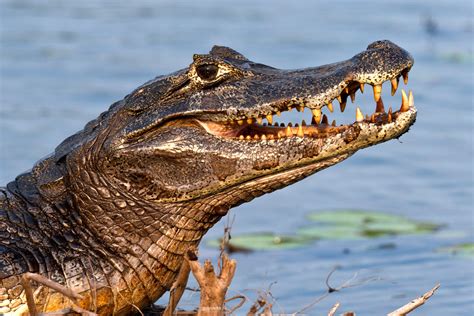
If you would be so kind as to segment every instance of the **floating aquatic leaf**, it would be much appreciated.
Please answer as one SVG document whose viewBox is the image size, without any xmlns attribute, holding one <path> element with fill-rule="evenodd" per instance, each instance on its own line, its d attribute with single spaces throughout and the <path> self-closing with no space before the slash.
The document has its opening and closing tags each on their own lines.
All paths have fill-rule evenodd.
<svg viewBox="0 0 474 316">
<path fill-rule="evenodd" d="M 233 235 L 229 245 L 234 249 L 239 249 L 239 251 L 265 250 L 288 249 L 300 247 L 312 241 L 302 236 L 293 236 L 279 235 L 271 233 L 254 233 L 256 234 L 237 235 Z M 220 247 L 220 240 L 212 240 L 207 243 L 208 246 L 216 248 Z"/>
<path fill-rule="evenodd" d="M 372 212 L 360 210 L 346 210 L 342 211 L 329 211 L 313 213 L 309 215 L 309 219 L 317 224 L 310 227 L 304 227 L 297 232 L 304 236 L 315 238 L 328 239 L 342 239 L 373 238 L 388 235 L 411 234 L 429 233 L 439 228 L 439 225 L 429 223 L 413 221 L 401 216 L 377 212 Z"/>
<path fill-rule="evenodd" d="M 464 243 L 456 245 L 455 245 L 448 247 L 439 248 L 437 252 L 450 253 L 454 255 L 455 255 L 471 257 L 474 257 L 474 243 Z"/>
</svg>

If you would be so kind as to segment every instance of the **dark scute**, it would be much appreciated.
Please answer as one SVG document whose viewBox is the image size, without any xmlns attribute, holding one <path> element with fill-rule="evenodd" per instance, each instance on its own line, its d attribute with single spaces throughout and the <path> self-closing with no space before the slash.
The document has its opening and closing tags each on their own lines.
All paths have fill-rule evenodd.
<svg viewBox="0 0 474 316">
<path fill-rule="evenodd" d="M 248 59 L 244 56 L 236 51 L 230 48 L 223 46 L 218 46 L 216 45 L 211 49 L 210 54 L 214 56 L 220 57 L 224 59 L 233 59 L 237 60 L 248 61 Z"/>
</svg>

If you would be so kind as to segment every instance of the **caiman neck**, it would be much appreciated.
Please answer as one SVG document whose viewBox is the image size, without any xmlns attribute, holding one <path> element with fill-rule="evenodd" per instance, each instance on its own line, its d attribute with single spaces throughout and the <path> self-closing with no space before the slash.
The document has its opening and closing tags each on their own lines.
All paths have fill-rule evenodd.
<svg viewBox="0 0 474 316">
<path fill-rule="evenodd" d="M 129 266 L 136 270 L 143 270 L 139 274 L 145 279 L 157 280 L 162 287 L 169 289 L 181 265 L 183 255 L 188 249 L 196 247 L 205 233 L 227 212 L 206 203 L 172 203 L 162 204 L 144 200 L 134 196 L 103 175 L 98 169 L 100 165 L 83 157 L 90 157 L 88 147 L 84 146 L 69 155 L 67 160 L 68 184 L 68 193 L 72 198 L 74 204 L 79 213 L 83 223 L 101 242 L 102 246 L 123 260 L 125 266 Z M 144 279 L 142 283 L 149 283 Z M 153 291 L 153 286 L 148 287 Z"/>
</svg>

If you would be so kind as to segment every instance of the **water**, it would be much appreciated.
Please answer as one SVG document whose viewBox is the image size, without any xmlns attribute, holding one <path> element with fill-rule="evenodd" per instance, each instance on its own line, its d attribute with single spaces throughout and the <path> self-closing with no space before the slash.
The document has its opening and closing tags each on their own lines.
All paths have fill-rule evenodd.
<svg viewBox="0 0 474 316">
<path fill-rule="evenodd" d="M 281 0 L 268 2 L 242 1 L 237 4 L 224 1 L 83 1 L 79 2 L 18 0 L 1 0 L 0 4 L 1 18 L 0 183 L 5 184 L 55 148 L 65 137 L 82 128 L 85 123 L 140 84 L 155 76 L 183 68 L 189 64 L 193 53 L 205 53 L 215 44 L 231 46 L 253 60 L 281 68 L 298 68 L 332 62 L 347 58 L 362 50 L 373 40 L 389 39 L 410 51 L 416 60 L 408 86 L 413 89 L 419 113 L 417 122 L 410 132 L 400 139 L 361 151 L 350 159 L 299 183 L 234 209 L 233 234 L 266 231 L 289 233 L 306 224 L 305 215 L 310 211 L 354 207 L 388 212 L 447 225 L 440 233 L 424 236 L 390 237 L 360 241 L 323 241 L 296 250 L 236 254 L 238 269 L 230 291 L 231 295 L 242 292 L 252 298 L 269 287 L 276 300 L 274 312 L 295 312 L 324 293 L 326 274 L 336 265 L 342 266 L 331 281 L 336 285 L 358 272 L 363 277 L 377 277 L 381 279 L 333 294 L 314 307 L 308 314 L 323 315 L 337 300 L 343 304 L 341 310 L 354 310 L 363 315 L 380 315 L 396 308 L 440 282 L 443 287 L 416 315 L 471 315 L 474 311 L 473 260 L 437 253 L 438 247 L 473 241 L 473 175 L 472 40 L 473 32 L 472 3 L 468 1 L 432 1 L 423 3 L 410 1 L 299 1 L 297 5 Z M 219 223 L 205 238 L 221 237 L 224 223 Z M 184 307 L 195 306 L 198 296 L 189 294 L 183 298 Z M 216 251 L 202 246 L 201 257 L 216 258 Z M 437 32 L 427 33 L 426 22 L 430 16 L 437 26 Z M 393 242 L 396 248 L 376 250 L 378 246 Z"/>
</svg>

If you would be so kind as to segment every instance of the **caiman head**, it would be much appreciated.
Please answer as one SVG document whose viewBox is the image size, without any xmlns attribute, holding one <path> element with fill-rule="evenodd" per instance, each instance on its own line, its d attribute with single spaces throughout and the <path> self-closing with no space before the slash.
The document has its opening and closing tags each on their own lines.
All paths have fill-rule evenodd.
<svg viewBox="0 0 474 316">
<path fill-rule="evenodd" d="M 342 161 L 360 149 L 396 138 L 405 133 L 414 122 L 416 115 L 412 94 L 402 93 L 401 109 L 385 111 L 381 97 L 382 83 L 391 81 L 392 96 L 397 90 L 399 78 L 407 79 L 414 60 L 408 52 L 389 41 L 378 41 L 369 45 L 367 49 L 347 60 L 317 67 L 293 70 L 282 70 L 251 61 L 229 48 L 215 46 L 209 54 L 195 55 L 189 67 L 145 83 L 86 126 L 84 130 L 66 140 L 56 149 L 55 160 L 67 162 L 70 183 L 89 182 L 125 196 L 125 200 L 145 204 L 149 207 L 201 208 L 216 215 L 216 221 L 232 207 L 293 183 L 320 170 Z M 330 118 L 336 103 L 344 111 L 348 97 L 354 98 L 356 91 L 366 89 L 372 85 L 375 100 L 374 112 L 364 116 L 357 107 L 353 124 L 337 126 Z M 306 108 L 313 113 L 313 121 L 306 123 L 279 125 L 273 124 L 274 117 L 293 109 L 302 111 Z M 80 205 L 91 198 L 78 197 Z M 76 190 L 87 191 L 81 183 Z"/>
<path fill-rule="evenodd" d="M 99 123 L 98 133 L 102 135 L 90 154 L 96 169 L 114 185 L 139 199 L 159 203 L 189 202 L 194 203 L 211 196 L 214 206 L 226 209 L 265 193 L 284 187 L 320 170 L 340 162 L 360 149 L 398 137 L 414 123 L 416 114 L 412 96 L 402 95 L 402 105 L 398 111 L 385 111 L 380 95 L 384 81 L 391 81 L 392 95 L 396 92 L 399 78 L 408 79 L 408 72 L 413 64 L 413 59 L 408 52 L 389 41 L 378 41 L 369 45 L 366 50 L 345 61 L 313 68 L 290 70 L 281 70 L 251 61 L 229 48 L 215 46 L 208 55 L 195 55 L 189 67 L 166 76 L 158 77 L 135 90 L 122 101 L 112 107 L 106 115 L 107 124 Z M 374 112 L 365 117 L 357 107 L 354 124 L 337 126 L 329 118 L 337 99 L 343 112 L 348 98 L 353 97 L 358 90 L 364 91 L 364 84 L 372 85 L 375 101 Z M 273 126 L 274 116 L 293 109 L 302 111 L 306 108 L 313 112 L 313 122 Z"/>
</svg>

